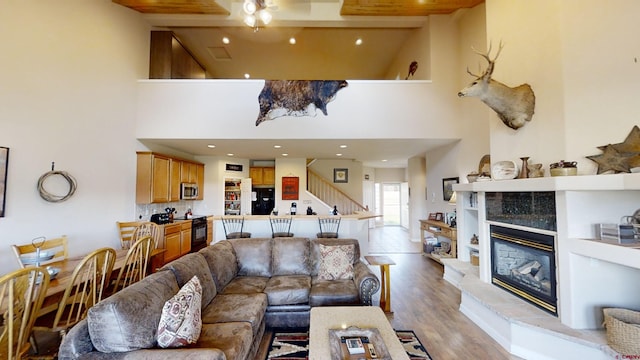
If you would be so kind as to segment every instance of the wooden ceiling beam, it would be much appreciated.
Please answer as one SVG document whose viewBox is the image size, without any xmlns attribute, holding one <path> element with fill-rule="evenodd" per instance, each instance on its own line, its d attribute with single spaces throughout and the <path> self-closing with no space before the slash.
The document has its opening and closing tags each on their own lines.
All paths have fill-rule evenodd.
<svg viewBox="0 0 640 360">
<path fill-rule="evenodd" d="M 214 0 L 112 0 L 113 3 L 125 6 L 142 13 L 159 14 L 197 14 L 220 15 L 229 15 L 230 13 L 227 9 L 223 7 Z"/>
<path fill-rule="evenodd" d="M 448 14 L 462 8 L 470 8 L 484 2 L 484 0 L 426 0 L 422 1 L 410 0 L 344 0 L 340 14 L 344 16 L 426 16 L 434 14 Z"/>
</svg>

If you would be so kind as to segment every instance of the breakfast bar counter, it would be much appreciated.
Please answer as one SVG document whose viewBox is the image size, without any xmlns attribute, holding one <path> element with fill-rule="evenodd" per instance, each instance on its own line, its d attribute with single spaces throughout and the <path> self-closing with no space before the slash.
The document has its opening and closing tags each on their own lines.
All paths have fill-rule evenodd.
<svg viewBox="0 0 640 360">
<path fill-rule="evenodd" d="M 339 237 L 357 239 L 359 243 L 361 252 L 361 256 L 368 255 L 369 231 L 369 220 L 381 216 L 370 212 L 362 212 L 357 214 L 345 215 L 336 215 L 341 218 L 339 229 Z M 327 216 L 313 215 L 304 215 L 280 215 L 280 217 L 285 216 L 292 216 L 292 221 L 290 231 L 297 237 L 316 238 L 319 231 L 319 225 L 318 218 Z M 243 232 L 249 232 L 253 238 L 272 237 L 272 231 L 269 219 L 270 215 L 245 215 Z M 220 241 L 225 239 L 225 233 L 220 216 L 213 216 L 214 224 L 214 242 Z"/>
</svg>

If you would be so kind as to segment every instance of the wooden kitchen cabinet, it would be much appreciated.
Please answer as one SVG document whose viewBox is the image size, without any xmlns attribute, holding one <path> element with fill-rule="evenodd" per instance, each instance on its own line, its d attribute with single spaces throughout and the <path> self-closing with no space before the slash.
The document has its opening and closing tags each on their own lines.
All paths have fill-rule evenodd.
<svg viewBox="0 0 640 360">
<path fill-rule="evenodd" d="M 182 161 L 181 172 L 181 182 L 190 183 L 197 183 L 198 179 L 197 178 L 197 164 L 184 161 Z"/>
<path fill-rule="evenodd" d="M 180 256 L 187 254 L 191 251 L 191 237 L 192 225 L 192 221 L 185 221 L 181 223 L 181 237 Z"/>
<path fill-rule="evenodd" d="M 180 200 L 180 186 L 182 182 L 195 183 L 199 185 L 199 191 L 197 200 L 204 200 L 204 164 L 194 162 L 151 152 L 137 152 L 136 196 L 136 203 L 140 204 L 163 203 L 174 202 Z"/>
<path fill-rule="evenodd" d="M 207 216 L 207 245 L 209 245 L 213 242 L 214 236 L 214 220 L 213 216 Z"/>
<path fill-rule="evenodd" d="M 164 226 L 165 234 L 165 251 L 164 255 L 165 259 L 165 263 L 172 261 L 180 257 L 181 249 L 180 251 L 181 243 L 181 224 L 168 224 Z"/>
<path fill-rule="evenodd" d="M 252 185 L 275 185 L 275 167 L 250 167 L 250 176 L 252 180 Z"/>
<path fill-rule="evenodd" d="M 182 161 L 175 159 L 171 159 L 170 164 L 170 201 L 180 201 L 181 181 L 181 171 Z"/>
<path fill-rule="evenodd" d="M 192 221 L 180 221 L 182 222 L 164 225 L 164 236 L 165 248 L 164 259 L 165 263 L 172 261 L 190 252 L 191 248 L 191 235 Z"/>
<path fill-rule="evenodd" d="M 146 152 L 137 152 L 136 197 L 136 203 L 142 204 L 170 202 L 170 158 L 165 156 Z"/>
<path fill-rule="evenodd" d="M 198 193 L 197 200 L 203 200 L 204 198 L 204 165 L 202 164 L 197 164 L 196 170 L 197 174 Z"/>
</svg>

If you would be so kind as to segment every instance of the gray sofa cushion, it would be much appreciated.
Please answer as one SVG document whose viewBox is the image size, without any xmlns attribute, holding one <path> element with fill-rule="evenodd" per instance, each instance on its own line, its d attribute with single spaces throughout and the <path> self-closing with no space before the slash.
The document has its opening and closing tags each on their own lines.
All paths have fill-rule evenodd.
<svg viewBox="0 0 640 360">
<path fill-rule="evenodd" d="M 225 356 L 224 360 L 230 360 L 247 359 L 251 349 L 253 337 L 252 328 L 250 324 L 246 322 L 226 322 L 228 323 L 203 324 L 201 335 L 199 341 L 194 345 L 199 348 L 216 348 L 222 350 Z"/>
<path fill-rule="evenodd" d="M 133 284 L 98 303 L 89 309 L 87 318 L 90 336 L 94 346 L 99 352 L 121 352 L 153 347 L 156 343 L 156 334 L 164 303 L 178 292 L 179 288 L 175 277 L 171 271 L 160 271 L 150 275 L 142 281 Z"/>
<path fill-rule="evenodd" d="M 305 304 L 309 302 L 309 297 L 311 285 L 311 277 L 307 275 L 290 275 L 286 276 L 275 276 L 270 279 L 264 291 L 267 294 L 269 306 L 280 305 L 284 305 Z"/>
<path fill-rule="evenodd" d="M 204 248 L 199 251 L 205 258 L 208 264 L 218 291 L 220 291 L 237 275 L 238 267 L 236 255 L 232 244 L 225 239 Z"/>
<path fill-rule="evenodd" d="M 354 244 L 354 266 L 360 259 L 360 251 L 359 244 L 357 239 L 341 239 L 319 238 L 311 240 L 311 274 L 313 277 L 317 276 L 320 264 L 320 254 L 319 243 L 326 246 L 339 245 L 343 245 Z"/>
<path fill-rule="evenodd" d="M 268 277 L 250 276 L 239 276 L 235 278 L 223 289 L 222 294 L 247 294 L 262 293 L 267 285 L 269 279 Z"/>
<path fill-rule="evenodd" d="M 224 322 L 235 322 L 242 321 L 250 323 L 253 330 L 253 334 L 257 335 L 264 318 L 264 314 L 267 307 L 267 296 L 263 293 L 255 294 L 232 294 L 228 295 L 222 294 L 218 295 L 202 312 L 202 320 L 203 324 L 219 323 Z"/>
<path fill-rule="evenodd" d="M 272 256 L 271 254 L 272 238 L 248 238 L 246 239 L 237 239 L 229 240 L 233 246 L 236 253 L 238 264 L 238 276 L 259 276 L 270 277 L 272 274 L 271 270 Z"/>
<path fill-rule="evenodd" d="M 287 275 L 310 275 L 310 241 L 306 238 L 273 238 L 272 259 L 272 276 Z"/>
<path fill-rule="evenodd" d="M 312 282 L 312 286 L 310 291 L 309 302 L 310 306 L 325 306 L 329 305 L 333 306 L 346 305 L 353 305 L 361 303 L 358 290 L 355 285 L 353 280 L 320 280 L 314 279 Z"/>
<path fill-rule="evenodd" d="M 180 288 L 185 285 L 193 276 L 197 276 L 201 284 L 203 293 L 202 294 L 201 308 L 203 309 L 217 295 L 217 289 L 205 257 L 199 253 L 190 253 L 166 265 L 161 269 L 170 269 L 174 274 Z"/>
</svg>

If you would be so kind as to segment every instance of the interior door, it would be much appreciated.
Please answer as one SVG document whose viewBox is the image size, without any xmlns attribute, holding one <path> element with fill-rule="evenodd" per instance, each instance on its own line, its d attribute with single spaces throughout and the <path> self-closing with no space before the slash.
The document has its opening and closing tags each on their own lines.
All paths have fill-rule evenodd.
<svg viewBox="0 0 640 360">
<path fill-rule="evenodd" d="M 251 196 L 252 188 L 252 178 L 246 178 L 241 180 L 240 188 L 241 190 L 241 202 L 240 215 L 251 215 L 252 211 L 252 206 L 251 202 L 252 202 Z"/>
</svg>

